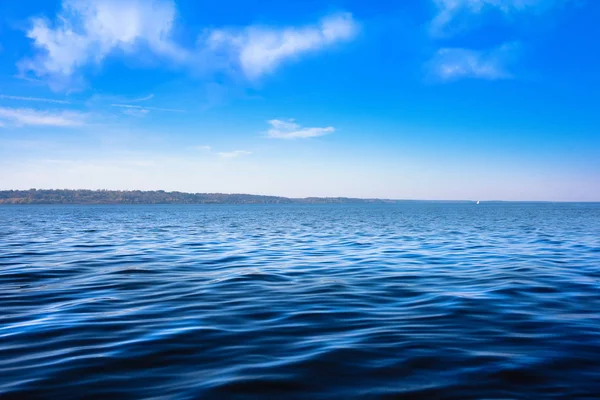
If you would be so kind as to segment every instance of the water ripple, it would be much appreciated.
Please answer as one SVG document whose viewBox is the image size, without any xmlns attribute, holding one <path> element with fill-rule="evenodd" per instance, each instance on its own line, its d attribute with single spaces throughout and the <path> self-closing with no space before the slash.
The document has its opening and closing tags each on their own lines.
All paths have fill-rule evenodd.
<svg viewBox="0 0 600 400">
<path fill-rule="evenodd" d="M 160 206 L 8 206 L 0 208 L 0 291 L 0 398 L 146 398 L 150 399 L 297 398 L 420 398 L 443 399 L 521 398 L 598 398 L 600 389 L 600 204 L 461 204 L 410 203 L 394 205 Z"/>
</svg>

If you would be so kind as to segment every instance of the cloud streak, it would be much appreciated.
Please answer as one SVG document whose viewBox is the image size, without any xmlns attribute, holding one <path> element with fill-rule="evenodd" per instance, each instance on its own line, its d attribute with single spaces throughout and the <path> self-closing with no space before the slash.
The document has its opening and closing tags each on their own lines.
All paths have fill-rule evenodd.
<svg viewBox="0 0 600 400">
<path fill-rule="evenodd" d="M 38 102 L 42 102 L 60 104 L 71 104 L 69 101 L 63 100 L 52 99 L 33 97 L 16 96 L 0 94 L 0 99 L 12 100 L 25 101 Z"/>
<path fill-rule="evenodd" d="M 67 111 L 56 112 L 46 111 L 42 111 L 26 108 L 0 108 L 0 123 L 8 123 L 14 126 L 20 127 L 25 126 L 44 126 L 67 127 L 72 127 L 84 125 L 85 115 L 77 112 Z"/>
<path fill-rule="evenodd" d="M 481 51 L 459 48 L 443 48 L 438 51 L 429 64 L 430 74 L 434 79 L 446 82 L 467 78 L 492 80 L 505 79 L 509 79 L 514 76 L 508 71 L 507 66 L 511 61 L 516 45 L 514 44 L 507 44 L 491 50 Z"/>
<path fill-rule="evenodd" d="M 217 155 L 222 158 L 225 159 L 231 159 L 240 157 L 252 154 L 252 152 L 244 150 L 233 150 L 235 151 L 225 152 L 218 152 Z"/>
<path fill-rule="evenodd" d="M 156 111 L 175 112 L 185 112 L 184 110 L 178 109 L 163 108 L 155 107 L 142 106 L 138 105 L 122 104 L 111 104 L 111 107 L 115 107 L 131 109 L 135 109 L 152 110 Z"/>
<path fill-rule="evenodd" d="M 154 98 L 154 94 L 150 94 L 144 97 L 131 100 L 133 102 L 141 102 L 149 100 L 153 98 Z"/>
<path fill-rule="evenodd" d="M 507 15 L 519 12 L 539 12 L 544 11 L 558 4 L 567 2 L 572 0 L 433 0 L 438 12 L 431 22 L 430 27 L 430 33 L 434 36 L 447 36 L 457 32 L 469 25 L 468 17 L 475 15 L 481 15 L 488 11 L 495 10 Z"/>
<path fill-rule="evenodd" d="M 256 26 L 250 26 L 240 30 L 225 30 L 219 29 L 210 31 L 205 40 L 206 47 L 211 51 L 225 56 L 225 62 L 234 68 L 239 68 L 248 79 L 256 79 L 274 71 L 284 62 L 298 58 L 300 55 L 325 49 L 338 42 L 347 41 L 353 38 L 358 30 L 358 25 L 350 13 L 340 13 L 323 18 L 318 24 L 299 27 L 287 27 L 279 28 Z"/>
<path fill-rule="evenodd" d="M 141 109 L 135 108 L 128 108 L 123 110 L 124 114 L 136 117 L 145 117 L 150 111 L 146 109 L 140 108 Z"/>
<path fill-rule="evenodd" d="M 315 127 L 303 128 L 292 119 L 286 121 L 274 119 L 267 121 L 271 127 L 267 132 L 267 136 L 271 138 L 284 139 L 304 139 L 321 136 L 335 132 L 335 128 L 331 126 L 325 127 Z"/>
</svg>

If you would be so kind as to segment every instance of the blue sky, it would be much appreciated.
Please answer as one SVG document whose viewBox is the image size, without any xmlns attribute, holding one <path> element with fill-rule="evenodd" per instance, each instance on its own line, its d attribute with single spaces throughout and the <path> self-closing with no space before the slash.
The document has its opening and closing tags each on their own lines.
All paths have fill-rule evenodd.
<svg viewBox="0 0 600 400">
<path fill-rule="evenodd" d="M 470 199 L 600 201 L 600 2 L 589 0 L 363 0 L 243 1 L 133 0 L 45 1 L 0 1 L 0 189 L 57 188 L 155 189 L 201 192 L 235 192 L 297 196 L 346 196 L 427 199 Z"/>
</svg>

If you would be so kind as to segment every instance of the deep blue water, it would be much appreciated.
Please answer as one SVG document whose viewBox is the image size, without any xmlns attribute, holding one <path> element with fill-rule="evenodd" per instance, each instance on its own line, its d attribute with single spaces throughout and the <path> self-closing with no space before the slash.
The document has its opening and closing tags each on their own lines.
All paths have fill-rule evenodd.
<svg viewBox="0 0 600 400">
<path fill-rule="evenodd" d="M 481 399 L 600 398 L 600 204 L 457 204 L 409 203 L 396 205 L 148 206 L 0 206 L 0 398 L 74 398 L 239 399 L 323 399 L 382 398 Z"/>
</svg>

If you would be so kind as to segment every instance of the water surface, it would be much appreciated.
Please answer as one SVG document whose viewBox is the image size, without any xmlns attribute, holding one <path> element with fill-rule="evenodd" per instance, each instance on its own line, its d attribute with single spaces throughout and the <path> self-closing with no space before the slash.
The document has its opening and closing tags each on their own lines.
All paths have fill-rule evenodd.
<svg viewBox="0 0 600 400">
<path fill-rule="evenodd" d="M 113 206 L 0 206 L 0 398 L 9 398 L 293 399 L 412 398 L 450 399 L 517 398 L 598 398 L 600 394 L 600 204 L 479 204 L 408 203 L 395 205 Z"/>
</svg>

